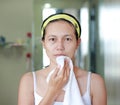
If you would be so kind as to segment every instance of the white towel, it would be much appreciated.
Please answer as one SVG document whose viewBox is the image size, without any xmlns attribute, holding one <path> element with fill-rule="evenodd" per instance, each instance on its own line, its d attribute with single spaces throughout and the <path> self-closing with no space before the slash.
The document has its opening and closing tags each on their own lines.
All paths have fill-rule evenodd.
<svg viewBox="0 0 120 105">
<path fill-rule="evenodd" d="M 70 71 L 70 75 L 69 80 L 65 87 L 63 89 L 65 90 L 65 94 L 64 98 L 63 105 L 84 105 L 83 102 L 80 91 L 78 85 L 77 81 L 75 77 L 75 75 L 73 71 L 73 65 L 72 60 L 68 57 L 64 56 L 60 56 L 56 58 L 56 61 L 59 66 L 60 64 L 61 69 L 60 70 L 63 68 L 64 64 L 64 61 L 66 57 L 69 61 Z M 47 82 L 49 82 L 50 77 L 52 73 L 53 73 L 55 69 L 53 70 L 49 73 L 49 74 L 47 78 Z"/>
</svg>

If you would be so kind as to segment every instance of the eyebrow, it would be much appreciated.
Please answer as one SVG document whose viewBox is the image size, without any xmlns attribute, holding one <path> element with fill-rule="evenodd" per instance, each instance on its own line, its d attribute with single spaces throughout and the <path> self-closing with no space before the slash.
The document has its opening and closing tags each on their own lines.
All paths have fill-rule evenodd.
<svg viewBox="0 0 120 105">
<path fill-rule="evenodd" d="M 56 37 L 56 35 L 50 35 L 52 34 L 48 35 L 48 37 Z"/>
<path fill-rule="evenodd" d="M 71 34 L 65 34 L 64 37 L 73 37 L 73 35 Z M 48 34 L 48 37 L 58 37 L 56 35 L 52 34 Z"/>
</svg>

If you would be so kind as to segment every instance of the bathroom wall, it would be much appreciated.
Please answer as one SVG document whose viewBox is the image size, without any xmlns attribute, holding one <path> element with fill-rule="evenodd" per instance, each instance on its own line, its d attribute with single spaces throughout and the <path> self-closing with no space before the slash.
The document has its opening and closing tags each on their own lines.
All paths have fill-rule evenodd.
<svg viewBox="0 0 120 105">
<path fill-rule="evenodd" d="M 120 103 L 120 90 L 119 92 L 120 86 L 120 52 L 120 47 L 119 49 L 120 41 L 120 7 L 120 1 L 116 0 L 111 0 L 111 2 L 110 2 L 107 0 L 103 1 L 105 2 L 102 1 L 99 6 L 99 31 L 100 49 L 100 55 L 103 55 L 104 59 L 104 64 L 103 68 L 105 80 L 106 82 L 107 91 L 108 95 L 108 105 L 119 105 Z M 101 57 L 98 57 L 99 64 L 98 64 L 99 66 L 102 64 L 100 64 L 103 60 L 99 59 Z"/>
<path fill-rule="evenodd" d="M 27 39 L 26 35 L 27 35 L 28 32 L 32 32 L 33 11 L 33 1 L 31 0 L 0 0 L 0 37 L 1 35 L 4 36 L 6 39 L 7 46 L 0 46 L 0 105 L 17 105 L 17 95 L 19 82 L 20 78 L 23 74 L 24 73 L 28 71 L 26 66 L 27 64 L 26 53 L 31 50 L 30 49 L 29 46 L 22 45 L 26 43 Z M 15 45 L 9 44 L 7 43 L 12 43 Z"/>
</svg>

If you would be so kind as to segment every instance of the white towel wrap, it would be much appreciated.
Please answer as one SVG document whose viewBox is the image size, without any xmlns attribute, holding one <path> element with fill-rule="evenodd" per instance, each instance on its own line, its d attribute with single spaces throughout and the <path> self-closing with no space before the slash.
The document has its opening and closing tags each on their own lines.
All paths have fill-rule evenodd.
<svg viewBox="0 0 120 105">
<path fill-rule="evenodd" d="M 65 90 L 65 94 L 64 98 L 63 105 L 84 105 L 83 102 L 80 91 L 78 85 L 77 81 L 75 77 L 75 75 L 73 71 L 73 65 L 72 60 L 68 57 L 64 56 L 60 56 L 56 58 L 56 61 L 59 66 L 60 64 L 61 69 L 60 70 L 63 68 L 64 64 L 64 59 L 68 59 L 69 61 L 70 71 L 70 75 L 69 80 L 65 87 L 63 89 Z M 53 73 L 55 69 L 53 70 L 49 73 L 46 81 L 49 82 L 50 77 L 52 73 Z"/>
</svg>

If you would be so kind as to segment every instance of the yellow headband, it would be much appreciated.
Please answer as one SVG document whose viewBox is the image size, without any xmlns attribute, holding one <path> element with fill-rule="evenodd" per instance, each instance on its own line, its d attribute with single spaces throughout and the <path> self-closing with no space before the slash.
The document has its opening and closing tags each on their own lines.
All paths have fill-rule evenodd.
<svg viewBox="0 0 120 105">
<path fill-rule="evenodd" d="M 58 13 L 60 14 L 55 14 L 50 16 L 46 19 L 44 21 L 41 28 L 41 35 L 43 38 L 44 30 L 49 23 L 50 22 L 54 20 L 60 19 L 64 19 L 72 23 L 76 30 L 78 34 L 78 37 L 80 37 L 81 33 L 81 28 L 79 23 L 76 18 L 69 14 L 63 13 Z"/>
</svg>

